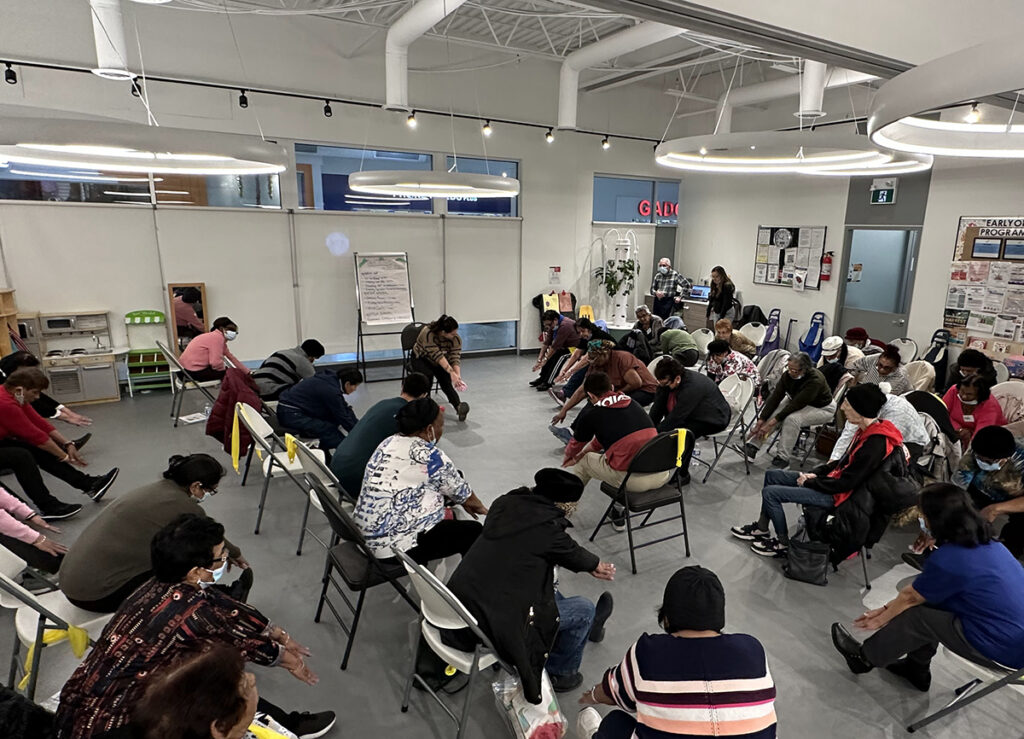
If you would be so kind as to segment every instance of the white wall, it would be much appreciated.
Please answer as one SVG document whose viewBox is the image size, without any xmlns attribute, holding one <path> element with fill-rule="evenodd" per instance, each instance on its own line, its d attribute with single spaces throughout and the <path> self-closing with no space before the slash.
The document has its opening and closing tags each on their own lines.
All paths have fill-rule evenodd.
<svg viewBox="0 0 1024 739">
<path fill-rule="evenodd" d="M 819 178 L 795 176 L 742 176 L 691 174 L 684 178 L 681 190 L 675 266 L 684 274 L 710 280 L 710 270 L 717 265 L 723 266 L 741 292 L 743 305 L 758 304 L 766 314 L 777 306 L 782 312 L 781 330 L 783 339 L 790 318 L 798 319 L 791 337 L 792 348 L 814 311 L 825 311 L 827 319 L 826 329 L 830 331 L 836 311 L 837 285 L 835 273 L 831 282 L 823 282 L 820 291 L 797 292 L 789 287 L 752 284 L 758 225 L 827 226 L 825 249 L 836 252 L 835 262 L 839 262 L 843 247 L 845 215 L 848 181 L 844 178 Z"/>
</svg>

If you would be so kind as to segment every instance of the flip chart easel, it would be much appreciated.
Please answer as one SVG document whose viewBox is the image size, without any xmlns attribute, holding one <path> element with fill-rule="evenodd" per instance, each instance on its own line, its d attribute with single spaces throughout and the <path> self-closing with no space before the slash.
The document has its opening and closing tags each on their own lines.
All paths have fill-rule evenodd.
<svg viewBox="0 0 1024 739">
<path fill-rule="evenodd" d="M 398 379 L 393 377 L 382 377 L 371 380 L 367 372 L 365 337 L 401 335 L 403 327 L 414 320 L 414 305 L 408 268 L 408 252 L 355 253 L 354 255 L 357 310 L 357 368 L 361 371 L 366 382 Z M 392 326 L 401 324 L 398 330 L 368 331 L 363 327 L 380 326 Z"/>
</svg>

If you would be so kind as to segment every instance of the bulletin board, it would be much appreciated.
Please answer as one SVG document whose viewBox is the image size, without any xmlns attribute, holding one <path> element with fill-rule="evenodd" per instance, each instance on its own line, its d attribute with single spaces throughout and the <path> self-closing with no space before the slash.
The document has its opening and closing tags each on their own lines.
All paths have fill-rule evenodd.
<svg viewBox="0 0 1024 739">
<path fill-rule="evenodd" d="M 773 226 L 759 225 L 757 234 L 753 280 L 754 284 L 776 285 L 790 287 L 797 290 L 820 290 L 821 263 L 825 252 L 826 226 Z"/>
<path fill-rule="evenodd" d="M 942 325 L 951 332 L 951 344 L 980 350 L 994 357 L 1024 354 L 1024 217 L 960 217 L 950 270 Z"/>
</svg>

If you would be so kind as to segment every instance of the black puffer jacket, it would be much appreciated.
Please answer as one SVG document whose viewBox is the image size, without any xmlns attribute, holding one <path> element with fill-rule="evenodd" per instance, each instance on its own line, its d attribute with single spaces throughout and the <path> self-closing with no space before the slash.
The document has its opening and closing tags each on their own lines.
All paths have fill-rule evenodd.
<svg viewBox="0 0 1024 739">
<path fill-rule="evenodd" d="M 919 484 L 909 470 L 902 449 L 898 448 L 889 455 L 878 470 L 862 485 L 858 486 L 844 502 L 834 509 L 808 508 L 806 525 L 810 539 L 830 544 L 830 561 L 836 566 L 863 546 L 872 546 L 879 541 L 887 526 L 891 516 L 915 504 L 919 491 Z"/>
</svg>

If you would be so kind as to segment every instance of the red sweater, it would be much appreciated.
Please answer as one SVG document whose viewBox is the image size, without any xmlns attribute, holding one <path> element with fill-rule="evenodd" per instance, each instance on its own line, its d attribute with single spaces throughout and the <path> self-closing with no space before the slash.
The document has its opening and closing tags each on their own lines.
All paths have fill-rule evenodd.
<svg viewBox="0 0 1024 739">
<path fill-rule="evenodd" d="M 54 427 L 44 419 L 28 403 L 20 405 L 7 388 L 0 386 L 0 439 L 15 438 L 36 446 L 42 445 L 49 439 Z"/>
</svg>

